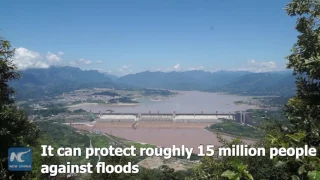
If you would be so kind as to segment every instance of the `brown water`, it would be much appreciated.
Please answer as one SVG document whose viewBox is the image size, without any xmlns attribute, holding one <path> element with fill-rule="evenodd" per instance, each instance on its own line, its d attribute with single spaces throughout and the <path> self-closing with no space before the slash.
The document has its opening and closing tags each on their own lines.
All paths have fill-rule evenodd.
<svg viewBox="0 0 320 180">
<path fill-rule="evenodd" d="M 106 123 L 104 122 L 95 124 L 94 127 L 85 126 L 74 126 L 77 128 L 87 130 L 97 130 L 101 132 L 106 133 L 118 137 L 137 142 L 144 143 L 152 144 L 157 146 L 166 147 L 171 147 L 174 145 L 179 146 L 184 145 L 188 148 L 193 148 L 193 153 L 199 153 L 198 147 L 200 144 L 205 145 L 213 145 L 218 146 L 222 144 L 218 140 L 217 136 L 213 133 L 204 129 L 204 127 L 211 125 L 207 123 L 177 123 L 176 128 L 158 127 L 150 125 L 149 127 L 144 126 L 137 129 L 132 129 L 132 123 Z M 228 140 L 232 140 L 232 137 L 223 135 L 222 137 Z M 255 141 L 248 140 L 244 140 L 244 142 L 248 143 L 252 143 Z"/>
<path fill-rule="evenodd" d="M 223 113 L 227 113 L 236 111 L 245 110 L 251 108 L 256 108 L 248 105 L 243 105 L 239 106 L 234 104 L 235 101 L 245 101 L 251 98 L 249 97 L 214 93 L 211 93 L 195 91 L 179 91 L 180 94 L 173 97 L 167 98 L 161 101 L 153 101 L 146 99 L 142 99 L 138 100 L 140 104 L 136 106 L 114 106 L 102 104 L 80 104 L 75 107 L 70 107 L 70 110 L 80 109 L 81 108 L 88 111 L 97 112 L 104 112 L 108 109 L 114 110 L 115 112 L 132 113 L 148 113 L 149 111 L 153 112 L 168 113 L 173 113 L 174 111 L 177 113 L 201 113 L 202 110 L 204 114 L 205 113 L 216 113 L 216 111 Z"/>
<path fill-rule="evenodd" d="M 211 144 L 217 146 L 221 145 L 215 134 L 204 129 L 206 126 L 210 126 L 212 123 L 178 123 L 174 124 L 166 123 L 161 124 L 153 123 L 145 123 L 138 125 L 138 129 L 133 129 L 132 127 L 133 123 L 112 123 L 103 122 L 94 124 L 94 127 L 84 126 L 76 126 L 76 128 L 88 130 L 98 130 L 105 133 L 132 141 L 146 143 L 164 147 L 172 147 L 172 145 L 180 146 L 184 145 L 189 148 L 194 148 L 194 153 L 199 153 L 198 147 L 200 144 L 205 145 Z M 179 91 L 180 95 L 165 99 L 161 101 L 152 101 L 144 99 L 138 100 L 142 103 L 136 106 L 114 106 L 99 104 L 81 104 L 75 107 L 69 108 L 73 110 L 82 108 L 88 111 L 97 112 L 104 112 L 108 109 L 112 109 L 116 112 L 139 113 L 155 112 L 170 113 L 195 113 L 216 113 L 216 112 L 225 113 L 249 109 L 254 107 L 246 105 L 237 106 L 233 103 L 236 101 L 245 101 L 251 98 L 247 97 L 232 95 L 224 95 L 216 93 L 210 93 L 194 91 Z M 222 136 L 228 140 L 233 139 L 229 136 Z M 243 141 L 247 143 L 251 143 L 254 141 L 248 140 Z"/>
</svg>

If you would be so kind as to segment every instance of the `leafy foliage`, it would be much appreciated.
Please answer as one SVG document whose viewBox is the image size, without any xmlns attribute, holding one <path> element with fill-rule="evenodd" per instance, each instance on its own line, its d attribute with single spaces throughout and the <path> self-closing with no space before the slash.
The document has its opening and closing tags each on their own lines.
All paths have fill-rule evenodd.
<svg viewBox="0 0 320 180">
<path fill-rule="evenodd" d="M 274 142 L 283 145 L 295 147 L 307 144 L 310 147 L 316 147 L 318 150 L 318 157 L 306 157 L 299 160 L 289 159 L 285 159 L 292 169 L 292 175 L 302 178 L 307 178 L 311 179 L 319 174 L 320 164 L 319 154 L 320 144 L 320 86 L 319 82 L 320 78 L 320 1 L 316 0 L 293 0 L 287 5 L 286 10 L 289 16 L 297 16 L 297 22 L 296 29 L 299 33 L 297 42 L 294 46 L 291 54 L 287 58 L 289 62 L 288 64 L 288 68 L 292 68 L 297 78 L 297 92 L 295 97 L 289 100 L 286 106 L 286 115 L 289 120 L 291 125 L 285 133 L 285 137 L 279 138 Z"/>
<path fill-rule="evenodd" d="M 216 131 L 225 133 L 237 136 L 253 138 L 259 138 L 263 137 L 264 133 L 258 129 L 251 127 L 247 125 L 244 125 L 230 121 L 227 121 L 227 120 L 220 123 L 217 123 L 210 126 L 210 128 L 215 130 Z"/>
<path fill-rule="evenodd" d="M 19 78 L 19 74 L 16 71 L 17 67 L 13 64 L 14 48 L 12 51 L 11 46 L 11 45 L 9 41 L 5 39 L 0 36 L 0 104 L 8 104 L 6 103 L 12 102 L 11 97 L 12 96 L 14 92 L 13 90 L 8 84 L 9 81 L 12 80 Z"/>
<path fill-rule="evenodd" d="M 137 101 L 132 100 L 130 97 L 119 97 L 121 98 L 117 98 L 111 99 L 107 102 L 112 104 L 115 103 L 134 103 L 132 104 L 136 103 L 140 103 Z"/>
<path fill-rule="evenodd" d="M 12 96 L 14 92 L 12 88 L 8 86 L 8 81 L 15 79 L 19 77 L 18 73 L 16 71 L 16 67 L 13 65 L 12 60 L 14 54 L 14 50 L 11 50 L 10 42 L 0 37 L 0 128 L 0 140 L 1 144 L 0 151 L 0 179 L 7 179 L 10 177 L 21 179 L 24 173 L 15 173 L 7 171 L 8 159 L 8 148 L 12 147 L 31 146 L 35 145 L 35 142 L 39 135 L 39 130 L 37 126 L 33 123 L 29 121 L 22 111 L 17 109 L 13 103 L 11 96 Z"/>
<path fill-rule="evenodd" d="M 288 68 L 292 68 L 296 77 L 297 92 L 295 97 L 291 98 L 286 105 L 285 110 L 285 114 L 289 121 L 286 125 L 278 123 L 268 123 L 264 124 L 264 130 L 267 134 L 266 138 L 261 141 L 261 145 L 267 149 L 271 147 L 297 148 L 306 145 L 317 148 L 318 156 L 314 157 L 305 157 L 298 159 L 291 157 L 276 157 L 273 161 L 259 157 L 247 157 L 245 158 L 237 157 L 236 160 L 241 159 L 241 164 L 237 164 L 236 167 L 228 166 L 234 160 L 230 160 L 230 157 L 224 157 L 220 159 L 213 159 L 211 163 L 215 165 L 218 169 L 212 169 L 217 178 L 213 179 L 220 179 L 217 175 L 223 170 L 222 176 L 231 179 L 250 179 L 252 176 L 244 176 L 247 170 L 256 179 L 319 179 L 320 161 L 319 157 L 320 141 L 320 62 L 320 1 L 316 0 L 292 0 L 287 6 L 286 11 L 291 16 L 298 16 L 296 28 L 300 34 L 297 43 L 293 46 L 292 54 L 287 57 L 289 61 Z M 269 173 L 261 174 L 258 172 L 262 169 Z M 258 162 L 261 162 L 260 166 L 252 166 Z M 206 168 L 201 168 L 202 172 L 208 172 Z M 203 166 L 208 166 L 208 162 Z M 229 145 L 233 143 L 225 143 Z M 263 159 L 266 161 L 261 161 Z"/>
<path fill-rule="evenodd" d="M 317 148 L 318 153 L 316 157 L 303 157 L 299 159 L 292 157 L 283 157 L 279 156 L 272 160 L 265 157 L 232 157 L 212 158 L 206 157 L 204 163 L 200 165 L 195 174 L 197 179 L 221 179 L 225 177 L 229 179 L 292 179 L 296 180 L 303 179 L 320 179 L 320 159 L 319 157 L 320 143 L 320 50 L 320 0 L 293 0 L 285 7 L 289 16 L 298 16 L 296 28 L 300 34 L 291 54 L 287 58 L 289 61 L 288 68 L 292 68 L 296 77 L 297 94 L 287 102 L 285 109 L 285 114 L 289 121 L 286 125 L 272 121 L 263 124 L 263 129 L 267 134 L 266 138 L 261 141 L 259 145 L 266 148 L 275 147 L 293 148 L 302 147 L 306 145 Z M 233 142 L 225 142 L 224 145 L 229 147 Z"/>
<path fill-rule="evenodd" d="M 275 162 L 269 159 L 268 155 L 264 156 L 248 157 L 244 156 L 234 157 L 219 157 L 217 152 L 213 157 L 204 157 L 201 161 L 202 163 L 197 166 L 193 171 L 192 179 L 200 180 L 201 179 L 208 179 L 212 180 L 229 179 L 285 179 L 286 175 L 286 168 L 275 166 Z M 217 136 L 222 144 L 223 145 L 219 147 L 232 147 L 232 145 L 243 144 L 239 138 L 235 139 L 230 142 L 224 139 L 220 136 Z M 268 150 L 269 145 L 262 140 L 262 141 L 250 147 L 264 147 Z"/>
</svg>

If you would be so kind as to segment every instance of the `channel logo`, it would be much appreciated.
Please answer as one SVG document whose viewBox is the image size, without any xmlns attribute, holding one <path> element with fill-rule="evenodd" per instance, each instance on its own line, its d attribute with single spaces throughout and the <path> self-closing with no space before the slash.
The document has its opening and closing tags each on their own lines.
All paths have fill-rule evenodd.
<svg viewBox="0 0 320 180">
<path fill-rule="evenodd" d="M 32 149 L 30 148 L 9 148 L 8 151 L 8 170 L 11 171 L 31 171 L 32 169 Z"/>
</svg>

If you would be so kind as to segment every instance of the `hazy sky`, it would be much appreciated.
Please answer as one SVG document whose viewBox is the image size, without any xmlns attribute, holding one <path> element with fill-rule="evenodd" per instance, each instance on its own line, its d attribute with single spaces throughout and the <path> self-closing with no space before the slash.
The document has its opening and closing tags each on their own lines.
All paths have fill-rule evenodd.
<svg viewBox="0 0 320 180">
<path fill-rule="evenodd" d="M 64 65 L 77 66 L 83 69 L 95 69 L 120 75 L 148 70 L 159 70 L 163 71 L 197 69 L 210 70 L 241 70 L 260 71 L 283 70 L 286 62 L 285 56 L 289 55 L 292 46 L 296 40 L 295 19 L 288 16 L 283 9 L 288 2 L 283 0 L 159 0 L 60 0 L 50 1 L 38 0 L 20 1 L 11 0 L 1 2 L 0 11 L 0 34 L 11 41 L 16 50 L 16 62 L 20 68 L 37 67 L 46 67 L 50 65 Z"/>
</svg>

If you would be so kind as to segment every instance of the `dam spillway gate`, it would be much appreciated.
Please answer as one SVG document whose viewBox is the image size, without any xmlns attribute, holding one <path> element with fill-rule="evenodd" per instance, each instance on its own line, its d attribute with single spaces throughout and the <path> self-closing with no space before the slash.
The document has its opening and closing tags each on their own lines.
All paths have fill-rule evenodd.
<svg viewBox="0 0 320 180">
<path fill-rule="evenodd" d="M 245 117 L 244 112 L 235 112 L 233 113 L 219 113 L 203 114 L 205 113 L 197 114 L 192 113 L 174 114 L 176 113 L 171 114 L 167 113 L 168 114 L 162 113 L 144 113 L 146 114 L 140 113 L 98 113 L 97 116 L 96 122 L 103 123 L 103 122 L 108 123 L 117 124 L 119 123 L 132 124 L 132 128 L 135 129 L 140 127 L 144 127 L 169 128 L 182 127 L 193 126 L 197 126 L 197 124 L 213 124 L 219 122 L 224 119 L 241 122 L 241 123 L 245 123 Z"/>
</svg>

